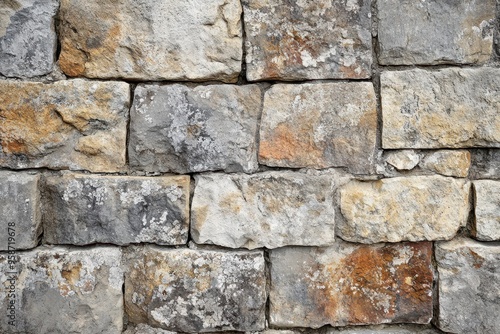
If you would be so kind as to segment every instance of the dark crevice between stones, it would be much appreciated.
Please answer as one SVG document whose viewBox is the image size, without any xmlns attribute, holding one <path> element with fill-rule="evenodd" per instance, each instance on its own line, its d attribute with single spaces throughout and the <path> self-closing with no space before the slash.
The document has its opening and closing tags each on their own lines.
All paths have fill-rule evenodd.
<svg viewBox="0 0 500 334">
<path fill-rule="evenodd" d="M 196 183 L 194 176 L 194 174 L 190 174 L 190 183 L 189 196 L 189 200 L 188 219 L 188 236 L 186 246 L 190 247 L 189 246 L 190 241 L 191 242 L 195 243 L 193 239 L 191 230 L 192 220 L 192 205 Z"/>
<path fill-rule="evenodd" d="M 268 327 L 270 323 L 270 300 L 271 278 L 271 264 L 272 266 L 270 259 L 269 250 L 268 249 L 264 249 L 265 270 L 266 284 L 265 288 L 266 290 L 266 294 L 265 315 L 265 326 Z"/>
<path fill-rule="evenodd" d="M 131 122 L 131 112 L 134 100 L 134 98 L 135 90 L 137 86 L 136 84 L 130 84 L 129 87 L 129 95 L 130 93 L 129 100 L 128 113 L 127 118 L 126 131 L 125 156 L 125 166 L 128 170 L 130 168 L 129 159 L 129 150 Z"/>
<path fill-rule="evenodd" d="M 431 324 L 437 328 L 439 328 L 439 275 L 436 257 L 436 242 L 433 242 L 432 245 L 433 247 L 432 252 L 432 256 L 431 260 L 433 268 L 434 275 L 433 284 L 433 317 L 431 321 Z"/>
<path fill-rule="evenodd" d="M 242 54 L 241 67 L 241 71 L 238 77 L 237 85 L 243 85 L 248 84 L 246 73 L 247 68 L 246 65 L 246 47 L 245 49 L 246 39 L 245 21 L 244 18 L 244 9 L 242 8 L 241 16 L 240 18 L 242 33 Z"/>
</svg>

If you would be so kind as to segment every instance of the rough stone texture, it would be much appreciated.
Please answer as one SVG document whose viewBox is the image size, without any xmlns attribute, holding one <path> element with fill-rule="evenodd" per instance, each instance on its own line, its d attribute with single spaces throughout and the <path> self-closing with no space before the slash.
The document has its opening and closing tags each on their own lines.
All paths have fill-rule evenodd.
<svg viewBox="0 0 500 334">
<path fill-rule="evenodd" d="M 163 249 L 156 247 L 145 247 L 128 253 L 125 289 L 125 305 L 129 320 L 133 323 L 148 323 L 153 326 L 169 330 L 185 332 L 204 332 L 230 330 L 247 331 L 264 330 L 265 322 L 266 285 L 264 256 L 262 252 L 231 252 L 183 249 Z"/>
<path fill-rule="evenodd" d="M 474 232 L 476 238 L 480 240 L 489 241 L 500 240 L 500 181 L 480 180 L 482 181 L 474 181 L 473 186 L 475 194 L 475 225 Z"/>
<path fill-rule="evenodd" d="M 430 242 L 369 245 L 360 246 L 338 241 L 334 246 L 326 248 L 307 248 L 291 247 L 272 250 L 270 254 L 271 268 L 270 313 L 270 325 L 284 327 L 308 327 L 317 328 L 327 324 L 338 326 L 350 324 L 403 323 L 428 323 L 432 317 L 432 290 L 433 274 L 431 262 L 432 246 Z"/>
<path fill-rule="evenodd" d="M 403 71 L 384 72 L 381 76 L 381 84 L 383 125 L 382 146 L 387 149 L 396 148 L 452 148 L 475 147 L 500 147 L 500 119 L 497 115 L 500 111 L 500 69 L 483 67 L 471 69 L 449 68 L 436 71 L 429 71 L 418 69 Z"/>
<path fill-rule="evenodd" d="M 363 82 L 359 83 L 337 83 L 303 84 L 299 85 L 283 84 L 274 85 L 266 92 L 260 131 L 259 162 L 270 166 L 287 167 L 303 167 L 322 168 L 346 166 L 353 173 L 369 173 L 373 168 L 376 143 L 377 118 L 375 94 L 372 83 Z"/>
<path fill-rule="evenodd" d="M 46 84 L 32 82 L 0 81 L 0 155 L 0 166 L 15 168 L 30 168 L 45 167 L 57 169 L 82 169 L 98 172 L 111 172 L 123 169 L 125 162 L 126 138 L 129 101 L 129 85 L 121 82 L 93 82 L 77 79 Z"/>
<path fill-rule="evenodd" d="M 12 270 L 6 254 L 0 254 L 0 278 L 2 283 L 9 284 L 15 282 L 8 280 L 17 275 L 7 273 L 13 271 L 18 273 L 15 283 L 16 333 L 32 334 L 39 333 L 64 334 L 75 333 L 118 334 L 122 332 L 123 322 L 123 300 L 122 296 L 123 274 L 121 267 L 121 252 L 119 248 L 102 247 L 79 249 L 57 247 L 49 248 L 44 246 L 28 252 L 18 253 L 14 271 Z M 0 322 L 0 332 L 5 333 L 14 333 L 5 313 Z M 7 296 L 8 289 L 0 289 L 0 299 L 6 311 L 8 301 L 13 300 Z"/>
<path fill-rule="evenodd" d="M 421 326 L 401 325 L 381 325 L 377 326 L 373 326 L 361 327 L 357 326 L 352 328 L 340 329 L 327 329 L 323 334 L 438 334 L 442 332 L 436 329 L 428 327 Z"/>
<path fill-rule="evenodd" d="M 246 37 L 246 50 L 247 76 L 248 80 L 279 79 L 283 80 L 306 79 L 350 78 L 352 79 L 369 78 L 371 74 L 372 55 L 371 46 L 371 35 L 370 0 L 322 0 L 318 1 L 284 0 L 243 0 Z"/>
<path fill-rule="evenodd" d="M 454 63 L 464 64 L 469 63 L 483 63 L 488 61 L 492 55 L 493 47 L 493 33 L 495 14 L 495 0 L 431 1 L 395 0 L 382 0 L 377 2 L 378 12 L 378 37 L 380 53 L 379 62 L 385 65 L 435 64 Z"/>
<path fill-rule="evenodd" d="M 471 163 L 471 156 L 469 151 L 463 150 L 441 150 L 426 155 L 420 165 L 423 168 L 446 176 L 463 177 L 463 178 L 468 176 Z"/>
<path fill-rule="evenodd" d="M 62 69 L 68 76 L 83 76 L 95 78 L 119 78 L 157 80 L 206 80 L 213 79 L 228 82 L 236 81 L 241 69 L 242 50 L 241 3 L 237 0 L 193 1 L 161 0 L 146 0 L 142 1 L 126 0 L 118 2 L 111 0 L 61 0 L 60 17 L 61 22 L 60 29 L 62 50 L 59 61 Z"/>
<path fill-rule="evenodd" d="M 0 170 L 0 221 L 3 231 L 0 235 L 0 250 L 9 250 L 9 239 L 10 241 L 10 249 L 29 249 L 37 246 L 39 237 L 41 233 L 41 225 L 39 205 L 40 197 L 38 187 L 40 176 L 23 173 L 13 173 Z"/>
<path fill-rule="evenodd" d="M 461 226 L 465 226 L 468 218 L 469 206 L 468 202 L 470 183 L 463 180 L 438 176 L 414 176 L 412 177 L 383 179 L 378 181 L 368 182 L 362 182 L 354 180 L 341 188 L 340 193 L 340 206 L 343 218 L 337 223 L 338 235 L 346 241 L 366 243 L 388 242 L 431 240 L 447 240 L 453 238 Z"/>
<path fill-rule="evenodd" d="M 481 243 L 467 239 L 456 239 L 449 242 L 441 242 L 436 244 L 435 251 L 439 275 L 439 302 L 438 327 L 443 331 L 462 334 L 475 333 L 481 334 L 496 333 L 500 327 L 500 268 L 500 243 Z"/>
<path fill-rule="evenodd" d="M 134 327 L 130 326 L 127 330 L 122 333 L 125 334 L 176 334 L 176 332 L 173 332 L 165 330 L 159 328 L 155 328 L 147 325 L 148 324 L 138 324 L 138 325 Z"/>
<path fill-rule="evenodd" d="M 144 242 L 165 245 L 187 244 L 189 224 L 189 176 L 151 177 L 137 177 L 103 176 L 79 174 L 65 174 L 67 175 L 47 177 L 44 195 L 44 241 L 53 244 L 67 244 L 82 245 L 96 243 L 109 243 L 121 245 Z"/>
<path fill-rule="evenodd" d="M 485 178 L 500 179 L 500 149 L 477 149 L 471 151 L 471 166 L 469 176 L 475 179 L 481 178 Z"/>
<path fill-rule="evenodd" d="M 243 247 L 251 249 L 259 247 L 275 248 L 290 245 L 319 246 L 329 245 L 334 242 L 335 234 L 334 226 L 333 179 L 328 176 L 313 176 L 291 172 L 267 172 L 250 176 L 238 174 L 227 175 L 223 174 L 213 174 L 197 176 L 192 206 L 191 234 L 195 243 L 212 244 L 233 248 Z"/>
<path fill-rule="evenodd" d="M 182 173 L 216 170 L 253 172 L 258 168 L 256 143 L 257 127 L 261 109 L 261 92 L 257 85 L 237 86 L 219 85 L 200 86 L 193 88 L 181 85 L 160 86 L 156 85 L 139 85 L 135 91 L 134 104 L 131 113 L 131 128 L 129 148 L 129 157 L 131 166 L 150 171 L 170 171 Z"/>
<path fill-rule="evenodd" d="M 0 74 L 9 77 L 31 77 L 43 75 L 51 72 L 53 68 L 57 41 L 54 26 L 54 18 L 59 4 L 57 0 L 5 0 L 0 3 Z"/>
<path fill-rule="evenodd" d="M 386 157 L 386 162 L 398 170 L 410 170 L 417 166 L 420 162 L 420 158 L 419 154 L 412 150 L 401 150 L 403 151 L 389 152 Z"/>
</svg>

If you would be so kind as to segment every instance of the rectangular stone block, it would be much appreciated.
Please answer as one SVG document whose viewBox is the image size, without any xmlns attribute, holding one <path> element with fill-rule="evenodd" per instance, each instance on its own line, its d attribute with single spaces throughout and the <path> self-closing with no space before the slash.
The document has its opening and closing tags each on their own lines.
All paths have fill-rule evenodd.
<svg viewBox="0 0 500 334">
<path fill-rule="evenodd" d="M 495 0 L 430 1 L 395 0 L 377 0 L 378 19 L 379 62 L 384 65 L 441 64 L 456 63 L 460 64 L 475 63 L 483 63 L 489 61 L 492 55 L 493 47 L 493 33 L 495 18 Z"/>
<path fill-rule="evenodd" d="M 471 162 L 470 177 L 474 179 L 481 179 L 485 178 L 496 179 L 500 179 L 500 149 L 476 149 L 471 151 Z"/>
<path fill-rule="evenodd" d="M 267 172 L 253 175 L 235 174 L 230 175 L 220 174 L 208 174 L 196 176 L 196 185 L 192 206 L 191 235 L 196 243 L 211 244 L 233 248 L 242 247 L 252 249 L 260 247 L 274 248 L 288 245 L 321 246 L 333 244 L 335 237 L 334 215 L 335 216 L 333 193 L 334 183 L 331 176 L 315 176 L 292 172 Z"/>
<path fill-rule="evenodd" d="M 244 22 L 246 33 L 246 47 L 247 79 L 251 81 L 275 79 L 284 80 L 311 79 L 356 79 L 369 78 L 371 74 L 372 57 L 371 44 L 371 1 L 351 0 L 288 1 L 284 0 L 243 0 Z"/>
<path fill-rule="evenodd" d="M 431 242 L 366 245 L 356 245 L 339 241 L 334 246 L 326 248 L 287 247 L 271 251 L 270 325 L 281 327 L 307 327 L 318 328 L 327 324 L 335 326 L 388 323 L 429 323 L 432 317 L 432 289 L 433 279 L 432 256 L 432 246 Z"/>
<path fill-rule="evenodd" d="M 143 1 L 127 0 L 120 1 L 108 0 L 61 0 L 60 19 L 61 54 L 59 61 L 62 70 L 69 76 L 83 76 L 93 78 L 120 78 L 144 80 L 189 80 L 193 81 L 212 80 L 220 80 L 226 82 L 236 82 L 241 69 L 242 52 L 241 3 L 237 0 L 193 1 L 163 0 L 147 0 Z"/>
<path fill-rule="evenodd" d="M 95 172 L 115 172 L 124 168 L 125 159 L 129 97 L 129 85 L 122 82 L 93 82 L 77 79 L 46 84 L 34 82 L 6 81 L 0 80 L 0 159 L 0 166 L 18 169 L 45 167 L 55 169 L 89 170 Z"/>
<path fill-rule="evenodd" d="M 387 149 L 410 148 L 455 148 L 478 147 L 500 147 L 500 96 L 498 92 L 500 88 L 500 69 L 483 67 L 463 69 L 459 68 L 449 68 L 436 71 L 428 71 L 420 69 L 384 72 L 381 76 L 381 88 L 383 123 L 382 146 Z"/>
<path fill-rule="evenodd" d="M 54 20 L 59 4 L 58 0 L 5 0 L 0 3 L 0 74 L 9 77 L 31 77 L 44 75 L 52 71 L 54 64 L 57 43 L 57 39 L 54 24 Z"/>
<path fill-rule="evenodd" d="M 28 249 L 36 247 L 42 230 L 41 222 L 39 185 L 40 175 L 30 174 L 22 172 L 15 172 L 0 171 L 0 219 L 2 230 L 0 234 L 0 250 L 4 251 L 9 249 L 9 245 L 11 250 L 22 249 Z"/>
<path fill-rule="evenodd" d="M 261 109 L 261 91 L 257 85 L 236 86 L 230 85 L 214 85 L 191 87 L 176 84 L 163 86 L 153 85 L 140 85 L 136 88 L 131 115 L 129 158 L 131 166 L 141 170 L 166 172 L 185 173 L 218 170 L 229 172 L 254 172 L 258 169 L 256 139 Z"/>
<path fill-rule="evenodd" d="M 466 226 L 469 210 L 469 195 L 470 183 L 464 180 L 439 176 L 411 176 L 405 177 L 391 178 L 368 182 L 352 181 L 340 189 L 340 206 L 343 219 L 337 223 L 337 234 L 346 241 L 367 243 L 434 240 L 452 239 L 461 226 Z"/>
<path fill-rule="evenodd" d="M 263 330 L 265 325 L 266 286 L 264 252 L 235 252 L 183 249 L 170 249 L 148 246 L 141 248 L 133 248 L 127 254 L 127 268 L 125 282 L 125 308 L 131 323 L 148 323 L 152 326 L 174 331 L 193 333 L 230 330 L 243 331 L 254 331 Z"/>
<path fill-rule="evenodd" d="M 419 166 L 422 168 L 442 175 L 449 176 L 460 177 L 464 178 L 468 176 L 471 164 L 471 155 L 469 151 L 465 150 L 440 150 L 436 151 L 433 151 L 427 154 Z"/>
<path fill-rule="evenodd" d="M 46 177 L 44 193 L 44 241 L 51 244 L 66 244 L 83 245 L 95 243 L 110 243 L 120 245 L 143 242 L 164 245 L 178 245 L 187 243 L 189 224 L 189 176 L 145 177 L 103 176 L 80 174 L 66 174 Z"/>
<path fill-rule="evenodd" d="M 274 85 L 266 92 L 260 130 L 259 160 L 262 164 L 279 167 L 308 167 L 321 169 L 331 167 L 348 167 L 350 172 L 358 174 L 369 173 L 373 171 L 377 126 L 376 99 L 372 83 L 361 82 L 357 83 L 334 83 L 304 84 L 297 85 L 285 84 Z"/>
<path fill-rule="evenodd" d="M 440 242 L 436 244 L 435 252 L 439 275 L 439 302 L 438 327 L 445 332 L 462 334 L 475 333 L 496 333 L 500 327 L 500 274 L 500 245 L 496 243 L 482 243 L 467 239 L 456 239 L 449 242 Z"/>
<path fill-rule="evenodd" d="M 0 290 L 0 301 L 4 308 L 4 314 L 0 320 L 0 333 L 47 333 L 56 334 L 79 333 L 101 333 L 118 334 L 122 332 L 123 322 L 123 271 L 121 267 L 121 252 L 119 248 L 100 247 L 81 249 L 43 246 L 28 252 L 20 252 L 13 257 L 5 253 L 0 253 L 0 278 L 2 286 Z M 14 305 L 14 326 L 9 324 L 11 312 L 8 305 Z"/>
<path fill-rule="evenodd" d="M 477 239 L 487 241 L 493 241 L 497 240 L 500 241 L 500 181 L 483 180 L 473 181 L 475 204 L 474 202 L 475 210 L 475 215 L 474 234 Z"/>
</svg>

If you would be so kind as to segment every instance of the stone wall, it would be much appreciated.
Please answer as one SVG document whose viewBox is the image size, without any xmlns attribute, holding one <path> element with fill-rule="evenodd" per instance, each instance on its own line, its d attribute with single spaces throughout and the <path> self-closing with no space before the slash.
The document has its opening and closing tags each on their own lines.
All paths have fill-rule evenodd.
<svg viewBox="0 0 500 334">
<path fill-rule="evenodd" d="M 0 4 L 0 201 L 0 333 L 42 333 L 136 334 L 234 332 L 269 334 L 365 334 L 500 333 L 500 4 L 493 0 L 185 0 L 2 0 Z"/>
</svg>

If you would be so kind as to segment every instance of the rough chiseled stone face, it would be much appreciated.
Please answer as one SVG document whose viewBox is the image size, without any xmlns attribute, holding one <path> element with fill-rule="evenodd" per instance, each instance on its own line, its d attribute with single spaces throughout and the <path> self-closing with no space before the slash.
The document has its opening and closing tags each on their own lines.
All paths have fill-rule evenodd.
<svg viewBox="0 0 500 334">
<path fill-rule="evenodd" d="M 500 179 L 500 149 L 477 149 L 471 151 L 471 160 L 470 177 L 474 179 L 485 178 Z"/>
<path fill-rule="evenodd" d="M 449 68 L 436 71 L 429 71 L 418 69 L 403 71 L 384 72 L 381 76 L 381 88 L 383 124 L 382 146 L 387 149 L 406 148 L 453 148 L 476 147 L 500 147 L 500 119 L 497 115 L 500 111 L 500 69 L 492 68 L 479 68 L 469 69 Z"/>
<path fill-rule="evenodd" d="M 6 311 L 8 303 L 11 299 L 8 295 L 11 283 L 15 285 L 16 301 L 16 329 L 15 333 L 48 333 L 59 334 L 76 333 L 101 333 L 118 334 L 122 332 L 123 322 L 123 298 L 122 294 L 123 274 L 121 267 L 121 252 L 119 248 L 101 247 L 82 249 L 55 247 L 55 248 L 41 247 L 32 251 L 17 253 L 17 260 L 12 271 L 6 254 L 0 254 L 0 274 L 3 285 L 0 291 L 0 300 Z M 9 323 L 6 315 L 0 320 L 0 332 L 11 333 L 13 328 Z M 10 271 L 18 272 L 17 279 L 8 281 L 14 276 L 7 273 Z"/>
<path fill-rule="evenodd" d="M 500 244 L 481 243 L 468 239 L 459 239 L 448 242 L 441 242 L 436 244 L 435 252 L 439 275 L 439 310 L 438 327 L 443 331 L 462 334 L 475 333 L 496 333 L 500 327 L 500 274 Z"/>
<path fill-rule="evenodd" d="M 111 172 L 123 169 L 125 162 L 126 138 L 129 101 L 129 84 L 118 82 L 93 82 L 77 79 L 46 84 L 32 82 L 0 81 L 0 162 L 0 166 L 12 168 L 31 168 L 46 167 L 56 169 L 82 169 L 97 172 Z"/>
<path fill-rule="evenodd" d="M 376 142 L 377 119 L 375 93 L 371 83 L 323 83 L 319 84 L 302 84 L 298 85 L 284 84 L 275 85 L 265 93 L 263 112 L 260 130 L 259 162 L 270 166 L 287 167 L 307 167 L 318 168 L 347 166 L 352 173 L 368 173 L 373 169 L 373 165 Z"/>
<path fill-rule="evenodd" d="M 39 205 L 40 197 L 38 186 L 40 177 L 39 175 L 32 175 L 25 173 L 17 173 L 0 171 L 0 219 L 1 227 L 3 231 L 0 235 L 0 250 L 5 251 L 11 249 L 29 249 L 37 246 L 39 237 L 41 233 L 41 225 Z"/>
<path fill-rule="evenodd" d="M 343 239 L 348 241 L 365 243 L 410 241 L 452 239 L 460 227 L 466 225 L 469 209 L 468 202 L 470 183 L 463 180 L 438 176 L 416 176 L 412 177 L 384 179 L 370 182 L 351 181 L 340 190 L 340 205 L 343 218 L 337 223 L 338 235 Z"/>
<path fill-rule="evenodd" d="M 490 59 L 493 49 L 493 31 L 495 15 L 495 0 L 432 1 L 394 0 L 381 0 L 377 2 L 378 12 L 378 37 L 380 53 L 379 60 L 381 64 L 387 65 L 436 64 L 457 63 L 461 64 L 470 63 L 484 63 Z"/>
<path fill-rule="evenodd" d="M 461 177 L 463 178 L 468 176 L 471 163 L 471 156 L 469 151 L 461 150 L 440 150 L 426 155 L 421 164 L 422 168 L 447 176 Z"/>
<path fill-rule="evenodd" d="M 178 334 L 175 332 L 168 331 L 160 328 L 156 328 L 149 326 L 146 324 L 138 324 L 137 326 L 133 327 L 129 325 L 129 326 L 126 331 L 123 332 L 123 334 Z"/>
<path fill-rule="evenodd" d="M 416 167 L 420 163 L 420 158 L 419 154 L 412 150 L 404 150 L 400 151 L 393 152 L 389 151 L 386 155 L 386 162 L 398 170 L 410 170 Z"/>
<path fill-rule="evenodd" d="M 321 0 L 317 1 L 287 0 L 243 0 L 246 37 L 246 47 L 247 79 L 252 80 L 279 79 L 283 80 L 306 79 L 350 78 L 352 79 L 369 78 L 372 64 L 370 1 L 358 0 Z"/>
<path fill-rule="evenodd" d="M 131 167 L 149 171 L 168 171 L 183 173 L 216 170 L 252 172 L 258 169 L 256 141 L 258 121 L 261 113 L 261 92 L 257 85 L 240 86 L 220 85 L 199 86 L 192 88 L 182 85 L 170 85 L 164 86 L 150 85 L 136 87 L 133 107 L 131 113 L 129 156 Z"/>
<path fill-rule="evenodd" d="M 51 72 L 53 68 L 56 48 L 56 35 L 54 27 L 54 17 L 58 8 L 58 0 L 5 0 L 0 3 L 0 74 L 9 77 L 31 77 L 43 75 Z"/>
<path fill-rule="evenodd" d="M 192 206 L 191 236 L 196 243 L 214 244 L 226 247 L 237 248 L 243 247 L 252 249 L 259 247 L 275 248 L 288 245 L 319 246 L 332 244 L 335 240 L 333 194 L 333 179 L 328 176 L 313 176 L 291 172 L 268 172 L 251 176 L 239 174 L 228 175 L 220 174 L 201 175 L 196 177 L 196 186 Z"/>
<path fill-rule="evenodd" d="M 326 329 L 325 334 L 441 334 L 442 332 L 436 329 L 430 327 L 430 325 L 380 325 L 376 326 L 359 327 L 359 326 L 350 328 Z"/>
<path fill-rule="evenodd" d="M 265 324 L 266 282 L 264 257 L 262 252 L 233 252 L 181 249 L 164 249 L 156 247 L 146 247 L 142 248 L 134 248 L 127 255 L 127 267 L 125 283 L 125 308 L 131 323 L 148 323 L 153 326 L 180 332 L 204 332 L 229 330 L 248 331 L 264 330 Z"/>
<path fill-rule="evenodd" d="M 489 241 L 500 240 L 500 181 L 481 180 L 472 182 L 475 194 L 475 237 L 480 240 Z"/>
<path fill-rule="evenodd" d="M 82 174 L 68 174 L 60 176 L 46 177 L 44 196 L 44 242 L 55 244 L 69 244 L 82 245 L 96 243 L 109 243 L 121 245 L 144 242 L 165 245 L 178 245 L 187 243 L 189 224 L 189 176 L 144 177 L 94 176 Z"/>
<path fill-rule="evenodd" d="M 431 262 L 432 246 L 430 242 L 369 245 L 360 246 L 338 241 L 334 246 L 326 248 L 302 248 L 294 247 L 272 250 L 270 254 L 271 268 L 270 312 L 270 325 L 282 327 L 308 327 L 317 328 L 327 324 L 338 326 L 350 324 L 403 323 L 428 323 L 432 317 L 432 290 L 433 274 Z"/>
<path fill-rule="evenodd" d="M 69 76 L 83 76 L 95 78 L 119 78 L 157 80 L 206 80 L 213 79 L 228 82 L 236 81 L 240 71 L 242 55 L 241 4 L 236 0 L 194 1 L 160 0 L 150 0 L 142 1 L 126 0 L 118 2 L 111 0 L 61 0 L 60 16 L 61 52 L 59 62 L 62 70 Z"/>
</svg>

